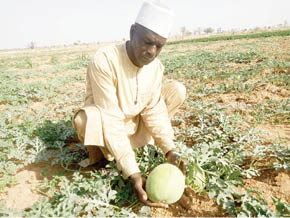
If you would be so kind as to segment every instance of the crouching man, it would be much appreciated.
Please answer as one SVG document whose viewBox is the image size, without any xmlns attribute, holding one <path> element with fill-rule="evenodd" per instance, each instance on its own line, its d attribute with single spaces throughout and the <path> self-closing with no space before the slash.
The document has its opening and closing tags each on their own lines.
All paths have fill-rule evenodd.
<svg viewBox="0 0 290 218">
<path fill-rule="evenodd" d="M 130 30 L 130 40 L 122 44 L 111 45 L 100 48 L 95 54 L 87 69 L 85 105 L 74 115 L 73 125 L 81 141 L 86 147 L 89 153 L 89 158 L 81 163 L 87 166 L 95 163 L 104 158 L 110 161 L 115 160 L 118 168 L 122 173 L 123 178 L 131 181 L 138 199 L 146 205 L 150 206 L 163 207 L 168 206 L 161 203 L 154 203 L 147 200 L 147 195 L 143 187 L 145 180 L 141 176 L 133 149 L 149 144 L 155 144 L 161 148 L 170 163 L 177 165 L 181 157 L 174 151 L 175 147 L 173 140 L 174 135 L 170 120 L 184 101 L 186 96 L 186 89 L 181 83 L 174 81 L 162 86 L 162 79 L 164 67 L 157 57 L 165 44 L 173 22 L 173 11 L 157 2 L 144 2 L 135 21 Z M 184 169 L 182 160 L 180 168 Z"/>
</svg>

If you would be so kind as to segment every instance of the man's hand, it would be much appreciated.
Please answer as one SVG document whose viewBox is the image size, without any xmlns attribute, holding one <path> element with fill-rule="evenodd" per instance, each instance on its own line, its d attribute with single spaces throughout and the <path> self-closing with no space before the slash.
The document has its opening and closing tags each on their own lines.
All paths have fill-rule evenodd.
<svg viewBox="0 0 290 218">
<path fill-rule="evenodd" d="M 185 163 L 181 158 L 179 154 L 173 150 L 170 150 L 166 155 L 168 162 L 175 165 L 179 167 L 179 168 L 183 173 L 186 177 Z M 186 209 L 188 209 L 190 208 L 192 203 L 191 202 L 191 198 L 190 198 L 188 189 L 191 189 L 187 187 L 184 192 L 183 194 L 178 202 L 180 205 Z"/>
<path fill-rule="evenodd" d="M 134 173 L 136 174 L 132 174 L 129 178 L 133 186 L 134 192 L 136 193 L 138 200 L 145 204 L 146 206 L 155 207 L 159 207 L 168 208 L 168 205 L 164 203 L 154 203 L 148 200 L 147 194 L 144 189 L 145 189 L 146 179 L 142 177 L 140 173 Z"/>
<path fill-rule="evenodd" d="M 168 163 L 170 163 L 177 166 L 181 170 L 184 175 L 186 175 L 185 164 L 185 163 L 181 158 L 179 154 L 173 150 L 171 150 L 167 152 L 166 157 L 168 161 Z"/>
</svg>

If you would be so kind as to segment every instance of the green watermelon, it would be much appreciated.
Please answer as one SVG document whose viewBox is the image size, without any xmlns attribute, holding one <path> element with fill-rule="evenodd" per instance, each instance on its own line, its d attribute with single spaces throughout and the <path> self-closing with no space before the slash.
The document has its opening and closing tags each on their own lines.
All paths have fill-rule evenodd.
<svg viewBox="0 0 290 218">
<path fill-rule="evenodd" d="M 146 191 L 149 199 L 153 202 L 160 202 L 169 204 L 174 203 L 180 199 L 184 191 L 185 185 L 185 177 L 182 173 L 180 169 L 174 165 L 167 163 L 160 165 L 153 169 L 153 170 L 149 175 L 147 179 L 146 186 Z"/>
</svg>

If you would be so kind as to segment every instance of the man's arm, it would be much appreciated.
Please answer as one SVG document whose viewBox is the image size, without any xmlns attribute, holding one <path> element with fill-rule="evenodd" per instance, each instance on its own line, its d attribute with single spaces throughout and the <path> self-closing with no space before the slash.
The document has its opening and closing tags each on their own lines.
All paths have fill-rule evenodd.
<svg viewBox="0 0 290 218">
<path fill-rule="evenodd" d="M 92 89 L 94 102 L 96 106 L 100 110 L 102 119 L 103 131 L 105 143 L 107 148 L 114 157 L 117 163 L 118 168 L 121 170 L 125 179 L 131 175 L 135 173 L 139 173 L 140 171 L 136 162 L 135 158 L 135 154 L 126 135 L 124 123 L 124 119 L 125 117 L 119 106 L 118 101 L 116 90 L 114 83 L 114 75 L 110 68 L 107 58 L 104 54 L 100 53 L 95 55 L 94 60 L 90 63 L 88 67 L 87 76 L 88 82 Z"/>
<path fill-rule="evenodd" d="M 145 125 L 153 137 L 155 141 L 156 144 L 160 146 L 165 155 L 169 151 L 174 149 L 175 147 L 173 139 L 174 139 L 174 134 L 168 115 L 167 107 L 161 94 L 161 80 L 157 87 L 154 91 L 154 96 L 153 96 L 148 104 L 141 113 L 141 116 L 145 124 Z"/>
<path fill-rule="evenodd" d="M 185 175 L 185 163 L 181 159 L 180 155 L 175 151 L 174 138 L 174 134 L 168 114 L 167 107 L 161 94 L 161 78 L 157 88 L 154 92 L 154 95 L 148 105 L 144 109 L 141 114 L 141 115 L 146 127 L 147 127 L 154 139 L 156 144 L 159 145 L 166 157 L 169 163 L 173 164 L 178 166 Z"/>
</svg>

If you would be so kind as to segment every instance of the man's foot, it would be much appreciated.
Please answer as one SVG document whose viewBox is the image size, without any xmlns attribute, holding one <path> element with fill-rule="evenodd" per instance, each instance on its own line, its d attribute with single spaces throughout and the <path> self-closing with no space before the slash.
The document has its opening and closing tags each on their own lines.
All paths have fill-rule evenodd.
<svg viewBox="0 0 290 218">
<path fill-rule="evenodd" d="M 88 167 L 89 165 L 90 167 L 90 162 L 89 158 L 85 158 L 87 159 L 83 160 L 77 164 L 84 168 Z"/>
<path fill-rule="evenodd" d="M 104 159 L 104 156 L 101 150 L 96 146 L 86 146 L 87 149 L 89 154 L 89 158 L 85 158 L 87 159 L 81 161 L 79 164 L 81 167 L 85 168 L 92 165 L 97 164 L 95 163 L 99 162 Z"/>
</svg>

